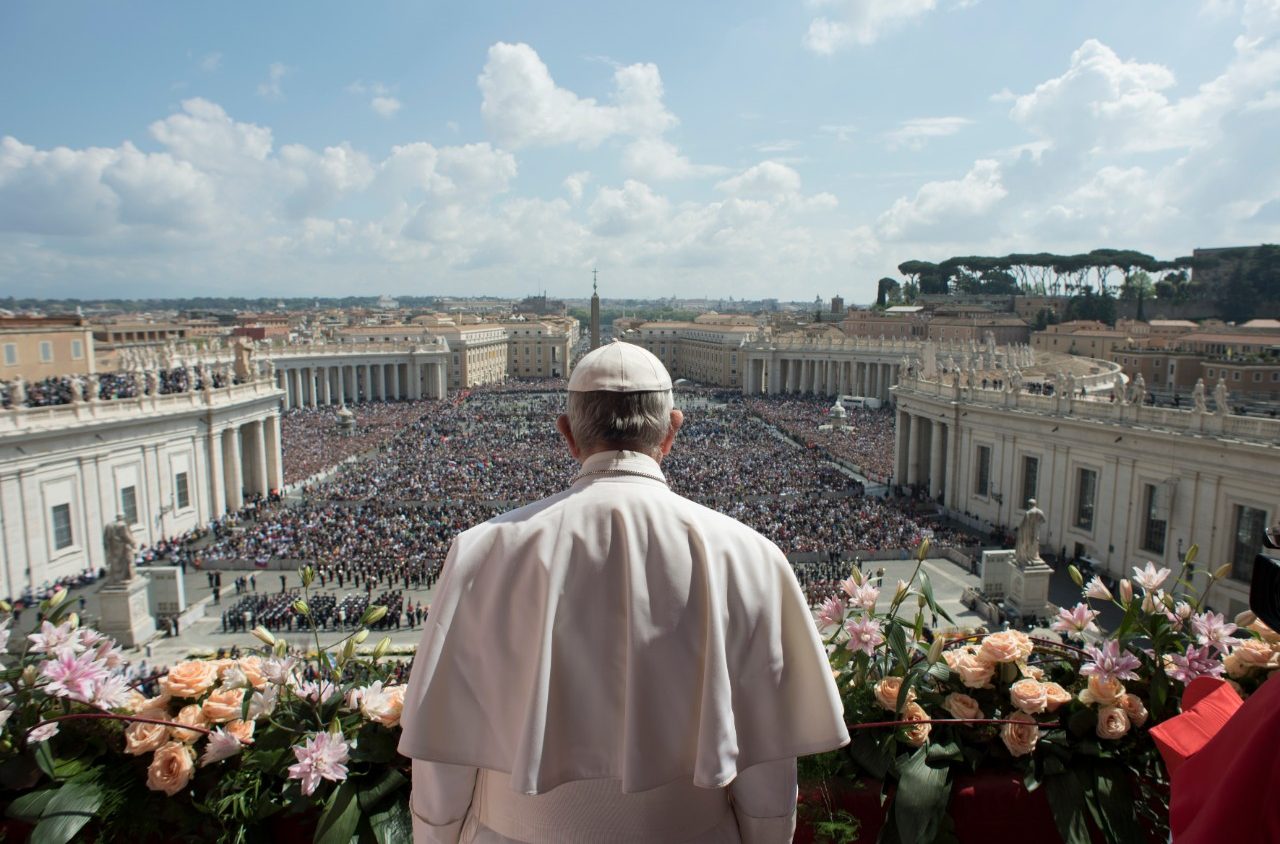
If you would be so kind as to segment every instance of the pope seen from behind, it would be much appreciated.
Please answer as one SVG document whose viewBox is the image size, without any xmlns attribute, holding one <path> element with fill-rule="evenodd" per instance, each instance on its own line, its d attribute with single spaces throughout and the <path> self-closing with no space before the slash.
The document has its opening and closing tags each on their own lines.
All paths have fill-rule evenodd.
<svg viewBox="0 0 1280 844">
<path fill-rule="evenodd" d="M 412 810 L 416 843 L 541 844 L 716 844 L 790 841 L 795 827 L 796 757 L 840 747 L 849 741 L 837 690 L 800 587 L 782 551 L 751 528 L 671 492 L 659 464 L 672 448 L 684 418 L 673 406 L 671 378 L 660 360 L 639 346 L 615 341 L 583 356 L 569 379 L 567 409 L 555 422 L 580 470 L 567 490 L 485 522 L 457 536 L 448 555 L 405 696 L 400 751 L 413 760 Z"/>
</svg>

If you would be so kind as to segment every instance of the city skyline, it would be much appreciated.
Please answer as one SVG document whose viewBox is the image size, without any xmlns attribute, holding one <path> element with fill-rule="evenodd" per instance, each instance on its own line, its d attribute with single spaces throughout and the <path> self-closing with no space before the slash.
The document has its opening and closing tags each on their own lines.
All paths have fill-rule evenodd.
<svg viewBox="0 0 1280 844">
<path fill-rule="evenodd" d="M 581 297 L 592 267 L 600 267 L 605 299 L 689 297 L 873 300 L 876 280 L 904 260 L 1023 251 L 1076 252 L 1103 246 L 1138 249 L 1168 260 L 1198 247 L 1280 241 L 1280 163 L 1271 151 L 1280 123 L 1280 1 L 1013 5 L 984 0 L 820 0 L 609 9 L 568 2 L 534 10 L 503 2 L 478 11 L 395 6 L 300 15 L 297 3 L 239 14 L 146 4 L 125 15 L 103 8 L 19 2 L 0 13 L 6 115 L 0 133 L 0 285 L 14 296 L 104 298 L 173 295 L 468 295 Z"/>
</svg>

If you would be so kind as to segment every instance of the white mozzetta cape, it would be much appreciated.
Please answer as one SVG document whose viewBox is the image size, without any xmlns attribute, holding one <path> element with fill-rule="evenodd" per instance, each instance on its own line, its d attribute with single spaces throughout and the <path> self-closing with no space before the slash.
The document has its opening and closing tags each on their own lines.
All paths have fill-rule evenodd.
<svg viewBox="0 0 1280 844">
<path fill-rule="evenodd" d="M 849 742 L 841 705 L 815 625 L 791 568 L 777 546 L 737 521 L 671 493 L 660 480 L 632 475 L 587 474 L 562 493 L 495 518 L 458 536 L 449 553 L 411 674 L 403 709 L 400 751 L 410 757 L 509 773 L 514 791 L 541 794 L 569 781 L 618 778 L 625 793 L 644 791 L 680 779 L 708 788 L 727 786 L 740 771 L 759 763 L 829 750 Z M 662 477 L 657 462 L 635 452 L 609 452 L 589 457 L 582 473 L 621 469 Z"/>
</svg>

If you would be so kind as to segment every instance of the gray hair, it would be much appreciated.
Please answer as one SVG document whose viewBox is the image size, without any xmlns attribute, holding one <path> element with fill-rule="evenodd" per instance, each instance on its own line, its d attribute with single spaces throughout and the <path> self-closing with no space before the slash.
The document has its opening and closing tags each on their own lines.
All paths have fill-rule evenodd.
<svg viewBox="0 0 1280 844">
<path fill-rule="evenodd" d="M 567 412 L 570 428 L 579 448 L 587 451 L 606 445 L 649 453 L 657 451 L 670 430 L 673 405 L 672 391 L 661 391 L 628 393 L 608 391 L 568 392 Z"/>
</svg>

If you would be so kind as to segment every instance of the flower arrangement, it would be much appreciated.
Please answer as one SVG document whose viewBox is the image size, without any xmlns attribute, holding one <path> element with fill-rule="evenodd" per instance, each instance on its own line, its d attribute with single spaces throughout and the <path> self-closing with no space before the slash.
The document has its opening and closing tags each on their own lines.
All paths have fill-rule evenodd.
<svg viewBox="0 0 1280 844">
<path fill-rule="evenodd" d="M 887 808 L 881 842 L 927 842 L 950 839 L 947 812 L 953 785 L 962 777 L 985 771 L 1016 771 L 1028 791 L 1043 789 L 1061 838 L 1068 844 L 1088 844 L 1093 830 L 1112 842 L 1167 841 L 1168 776 L 1147 729 L 1178 712 L 1183 687 L 1198 676 L 1224 676 L 1246 695 L 1280 665 L 1280 637 L 1248 614 L 1233 623 L 1203 608 L 1186 581 L 1168 582 L 1172 572 L 1149 563 L 1119 583 L 1116 596 L 1096 577 L 1086 584 L 1073 566 L 1069 573 L 1083 592 L 1077 605 L 1059 610 L 1050 630 L 1034 636 L 1015 630 L 991 632 L 931 631 L 924 622 L 926 612 L 955 623 L 936 601 L 923 563 L 928 542 L 920 547 L 912 579 L 898 582 L 886 613 L 876 610 L 884 583 L 855 569 L 815 614 L 844 704 L 852 739 L 849 748 L 811 759 L 803 773 L 812 781 L 877 779 Z M 826 807 L 813 826 L 834 840 L 855 840 L 859 820 Z M 1104 634 L 1095 623 L 1100 602 L 1114 603 L 1124 614 L 1117 630 Z M 1208 586 L 1228 574 L 1225 566 L 1212 574 Z"/>
<path fill-rule="evenodd" d="M 275 840 L 271 827 L 296 822 L 319 842 L 406 841 L 412 837 L 408 809 L 409 761 L 396 753 L 404 687 L 393 682 L 396 666 L 387 660 L 388 638 L 369 648 L 363 644 L 386 608 L 370 606 L 354 632 L 325 649 L 318 639 L 313 653 L 295 653 L 262 627 L 254 631 L 264 646 L 237 659 L 191 659 L 176 665 L 158 679 L 158 694 L 148 698 L 127 683 L 124 658 L 114 642 L 81 625 L 60 591 L 39 605 L 45 620 L 28 638 L 18 664 L 0 668 L 5 692 L 0 701 L 0 773 L 8 817 L 33 825 L 32 841 L 67 843 L 92 824 L 98 840 L 249 842 Z M 311 619 L 306 597 L 313 572 L 301 570 L 304 591 L 293 610 L 304 619 Z M 9 618 L 0 623 L 0 650 L 8 642 Z M 296 831 L 278 837 L 296 841 Z"/>
</svg>

